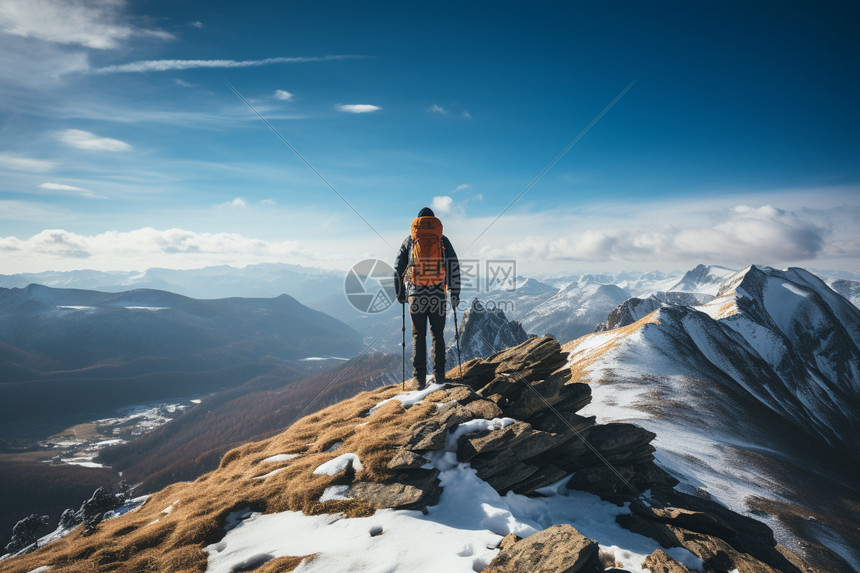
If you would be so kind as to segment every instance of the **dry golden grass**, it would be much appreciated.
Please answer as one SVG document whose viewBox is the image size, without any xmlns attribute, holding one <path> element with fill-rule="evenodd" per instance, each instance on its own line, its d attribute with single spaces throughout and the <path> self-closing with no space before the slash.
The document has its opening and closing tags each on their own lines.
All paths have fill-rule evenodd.
<svg viewBox="0 0 860 573">
<path fill-rule="evenodd" d="M 140 508 L 123 516 L 103 522 L 95 534 L 84 538 L 81 526 L 64 538 L 25 556 L 3 562 L 3 570 L 12 573 L 24 573 L 48 564 L 54 571 L 154 571 L 197 572 L 206 570 L 207 555 L 203 548 L 222 539 L 227 518 L 231 513 L 248 509 L 265 513 L 300 511 L 306 514 L 341 513 L 351 517 L 369 516 L 376 510 L 365 501 L 355 499 L 318 502 L 327 486 L 347 483 L 351 477 L 345 472 L 335 476 L 312 474 L 316 467 L 344 453 L 357 453 L 363 467 L 354 476 L 364 481 L 384 481 L 394 476 L 387 464 L 411 434 L 409 427 L 437 411 L 434 401 L 426 400 L 406 409 L 396 399 L 386 403 L 371 415 L 366 415 L 373 406 L 401 392 L 399 384 L 364 393 L 299 420 L 285 432 L 266 440 L 246 444 L 227 452 L 218 469 L 192 482 L 176 483 L 151 496 Z M 303 559 L 298 556 L 270 561 L 259 571 L 290 571 Z M 296 458 L 275 462 L 263 462 L 276 454 L 297 454 Z M 326 451 L 339 441 L 342 445 L 336 451 Z M 434 397 L 444 400 L 444 392 L 437 392 Z"/>
</svg>

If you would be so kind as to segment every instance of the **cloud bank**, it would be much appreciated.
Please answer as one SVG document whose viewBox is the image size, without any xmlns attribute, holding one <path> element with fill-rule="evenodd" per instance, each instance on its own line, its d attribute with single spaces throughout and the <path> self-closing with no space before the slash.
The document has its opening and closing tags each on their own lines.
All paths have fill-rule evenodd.
<svg viewBox="0 0 860 573">
<path fill-rule="evenodd" d="M 127 4 L 120 0 L 4 0 L 0 5 L 0 30 L 12 35 L 29 38 L 33 38 L 53 43 L 77 45 L 93 49 L 103 50 L 119 48 L 121 42 L 132 36 L 149 36 L 165 39 L 174 38 L 171 34 L 162 31 L 141 29 L 120 23 L 120 14 Z"/>
<path fill-rule="evenodd" d="M 666 225 L 653 227 L 586 229 L 575 232 L 568 231 L 555 236 L 531 235 L 522 240 L 499 247 L 486 247 L 480 251 L 487 256 L 504 256 L 530 260 L 595 262 L 618 261 L 699 261 L 733 263 L 798 261 L 816 258 L 824 248 L 824 229 L 790 212 L 767 205 L 756 208 L 740 204 L 721 214 L 710 224 L 691 224 L 687 226 Z"/>
<path fill-rule="evenodd" d="M 141 268 L 152 263 L 164 264 L 171 261 L 181 267 L 215 262 L 243 265 L 258 262 L 309 258 L 314 255 L 296 241 L 273 242 L 253 238 L 234 233 L 202 233 L 176 228 L 162 230 L 149 227 L 126 232 L 110 231 L 95 235 L 83 235 L 60 229 L 47 229 L 27 239 L 20 239 L 13 236 L 0 238 L 0 256 L 21 261 L 34 260 L 49 260 L 57 264 L 64 260 L 87 261 L 86 266 L 117 268 L 116 261 L 123 261 L 123 265 L 129 268 Z"/>
</svg>

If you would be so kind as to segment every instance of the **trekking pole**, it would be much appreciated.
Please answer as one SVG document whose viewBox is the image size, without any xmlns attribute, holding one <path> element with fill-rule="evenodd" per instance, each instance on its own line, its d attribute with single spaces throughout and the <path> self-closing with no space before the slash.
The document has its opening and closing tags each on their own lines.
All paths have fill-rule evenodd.
<svg viewBox="0 0 860 573">
<path fill-rule="evenodd" d="M 402 391 L 406 390 L 405 389 L 405 301 L 402 305 L 402 363 Z"/>
<path fill-rule="evenodd" d="M 459 371 L 461 383 L 463 379 L 461 358 L 460 349 L 459 330 L 457 322 L 457 318 L 456 305 L 452 304 L 454 313 L 455 331 L 456 344 L 457 348 L 458 360 Z"/>
</svg>

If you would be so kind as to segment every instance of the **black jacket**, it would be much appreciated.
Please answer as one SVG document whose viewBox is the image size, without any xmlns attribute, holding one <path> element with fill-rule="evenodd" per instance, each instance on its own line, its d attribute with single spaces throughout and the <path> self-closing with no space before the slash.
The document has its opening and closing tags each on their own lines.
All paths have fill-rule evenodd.
<svg viewBox="0 0 860 573">
<path fill-rule="evenodd" d="M 461 287 L 459 262 L 450 240 L 443 234 L 442 239 L 444 249 L 445 281 L 452 301 L 458 301 Z M 398 298 L 404 288 L 403 277 L 408 265 L 412 246 L 412 237 L 407 235 L 398 252 L 395 263 L 395 287 Z M 442 289 L 438 286 L 432 286 L 414 285 L 410 283 L 406 295 L 409 296 L 435 294 L 441 293 Z"/>
</svg>

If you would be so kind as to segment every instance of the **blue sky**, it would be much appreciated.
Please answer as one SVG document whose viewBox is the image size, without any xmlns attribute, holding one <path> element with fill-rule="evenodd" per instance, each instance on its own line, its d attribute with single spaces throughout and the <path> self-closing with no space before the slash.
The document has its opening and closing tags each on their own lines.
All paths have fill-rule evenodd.
<svg viewBox="0 0 860 573">
<path fill-rule="evenodd" d="M 860 9 L 856 3 L 742 2 L 434 2 L 294 2 L 266 3 L 4 0 L 0 14 L 0 273 L 46 270 L 180 268 L 279 261 L 344 269 L 366 256 L 391 258 L 420 207 L 433 204 L 462 258 L 515 258 L 526 272 L 640 269 L 681 269 L 703 262 L 739 267 L 752 263 L 860 272 L 860 40 Z M 630 84 L 630 90 L 494 224 L 490 223 Z M 350 204 L 326 186 L 228 86 L 229 82 Z"/>
</svg>

